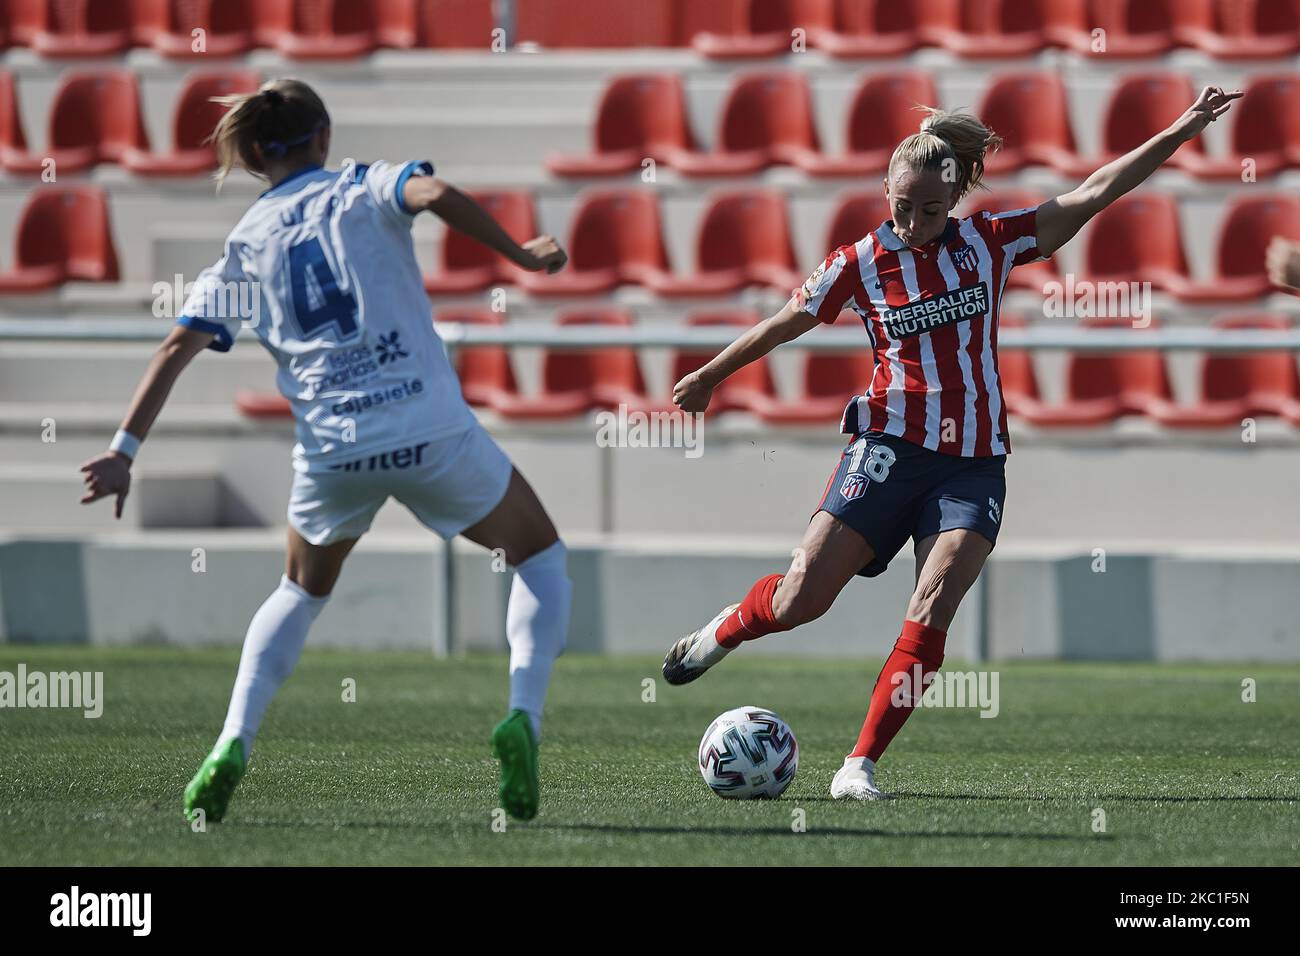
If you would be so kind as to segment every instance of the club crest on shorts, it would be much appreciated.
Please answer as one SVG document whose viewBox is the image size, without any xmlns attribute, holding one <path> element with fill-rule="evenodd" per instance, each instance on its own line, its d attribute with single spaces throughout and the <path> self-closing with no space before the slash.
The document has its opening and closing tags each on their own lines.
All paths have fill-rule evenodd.
<svg viewBox="0 0 1300 956">
<path fill-rule="evenodd" d="M 847 501 L 855 500 L 864 494 L 870 483 L 870 479 L 867 475 L 860 473 L 850 473 L 843 481 L 840 488 L 840 494 Z"/>
<path fill-rule="evenodd" d="M 967 244 L 952 253 L 952 258 L 955 264 L 961 269 L 967 271 L 974 271 L 978 265 L 979 259 L 978 254 L 974 246 Z"/>
</svg>

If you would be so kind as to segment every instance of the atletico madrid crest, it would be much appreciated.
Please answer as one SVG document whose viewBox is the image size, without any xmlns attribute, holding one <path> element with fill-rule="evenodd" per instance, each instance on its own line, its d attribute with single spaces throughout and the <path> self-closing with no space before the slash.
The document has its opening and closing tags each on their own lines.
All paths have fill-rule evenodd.
<svg viewBox="0 0 1300 956">
<path fill-rule="evenodd" d="M 845 477 L 840 488 L 840 494 L 847 501 L 854 500 L 864 494 L 870 483 L 870 479 L 867 475 L 860 473 L 851 473 Z"/>
<path fill-rule="evenodd" d="M 978 254 L 974 246 L 968 244 L 955 251 L 952 255 L 953 260 L 960 269 L 967 271 L 974 271 L 978 265 L 979 259 Z"/>
</svg>

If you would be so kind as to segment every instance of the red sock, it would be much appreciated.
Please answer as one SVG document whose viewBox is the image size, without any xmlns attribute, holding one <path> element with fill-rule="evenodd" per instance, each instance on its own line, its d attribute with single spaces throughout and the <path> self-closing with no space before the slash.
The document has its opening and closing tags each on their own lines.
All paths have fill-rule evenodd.
<svg viewBox="0 0 1300 956">
<path fill-rule="evenodd" d="M 893 697 L 902 679 L 899 675 L 905 675 L 909 685 L 914 684 L 916 669 L 919 665 L 923 683 L 928 686 L 928 676 L 937 672 L 944 658 L 946 631 L 905 620 L 900 636 L 879 675 L 872 693 L 868 713 L 857 742 L 850 756 L 867 758 L 877 761 L 906 721 L 913 708 L 913 703 L 895 704 Z M 919 698 L 924 689 L 908 685 L 909 697 Z"/>
<path fill-rule="evenodd" d="M 717 643 L 726 648 L 737 648 L 742 642 L 755 639 L 772 633 L 791 629 L 777 621 L 772 609 L 773 596 L 784 575 L 773 574 L 757 580 L 737 609 L 720 625 L 716 634 Z"/>
</svg>

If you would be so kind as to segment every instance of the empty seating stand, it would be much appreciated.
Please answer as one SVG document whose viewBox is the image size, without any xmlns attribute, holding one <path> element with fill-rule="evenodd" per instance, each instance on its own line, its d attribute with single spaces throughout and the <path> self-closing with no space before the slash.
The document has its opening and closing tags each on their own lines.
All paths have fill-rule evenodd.
<svg viewBox="0 0 1300 956">
<path fill-rule="evenodd" d="M 41 154 L 9 152 L 5 164 L 7 170 L 18 173 L 40 174 L 52 160 L 56 173 L 83 170 L 102 162 L 118 163 L 130 150 L 146 154 L 149 148 L 140 110 L 138 83 L 134 74 L 126 69 L 88 72 L 71 72 L 63 76 L 50 109 L 46 149 Z"/>
<path fill-rule="evenodd" d="M 762 358 L 738 370 L 714 390 L 707 414 L 717 414 L 732 411 L 758 412 L 777 403 L 777 394 L 774 381 L 766 358 Z M 687 326 L 694 328 L 728 327 L 735 330 L 736 335 L 760 321 L 759 315 L 751 310 L 733 309 L 695 313 L 688 317 Z M 702 367 L 714 358 L 719 349 L 697 352 L 681 350 L 675 354 L 672 364 L 672 383 L 676 382 Z"/>
<path fill-rule="evenodd" d="M 820 150 L 813 118 L 811 95 L 806 76 L 794 71 L 772 71 L 738 76 L 733 83 L 722 108 L 716 146 L 711 152 L 680 152 L 673 158 L 673 166 L 685 176 L 751 175 L 776 164 L 803 166 L 815 164 Z"/>
<path fill-rule="evenodd" d="M 1111 423 L 1122 416 L 1133 415 L 1154 417 L 1172 410 L 1173 400 L 1163 353 L 1156 349 L 1112 353 L 1072 352 L 1066 362 L 1064 401 L 1054 405 L 1022 403 L 1018 415 L 1036 425 L 1054 427 L 1096 426 Z M 1132 329 L 1129 319 L 1085 319 L 1085 326 L 1096 328 L 1129 329 L 1132 335 L 1141 336 L 1146 329 Z"/>
<path fill-rule="evenodd" d="M 849 108 L 845 141 L 847 148 L 843 155 L 807 154 L 798 157 L 798 166 L 812 176 L 861 176 L 885 171 L 894 149 L 903 138 L 917 131 L 924 114 L 915 108 L 922 105 L 937 106 L 938 98 L 933 82 L 928 74 L 916 70 L 868 77 L 858 84 Z"/>
<path fill-rule="evenodd" d="M 799 396 L 792 402 L 762 403 L 756 410 L 766 423 L 781 425 L 825 425 L 839 420 L 851 396 L 864 393 L 870 384 L 874 373 L 874 361 L 861 317 L 846 309 L 837 318 L 834 328 L 856 329 L 862 332 L 862 349 L 848 352 L 828 352 L 808 351 L 804 353 Z"/>
<path fill-rule="evenodd" d="M 546 158 L 547 168 L 554 174 L 564 176 L 598 176 L 615 175 L 639 170 L 644 160 L 649 158 L 660 164 L 673 165 L 679 155 L 696 151 L 689 127 L 682 84 L 678 75 L 667 73 L 620 75 L 609 82 L 600 98 L 593 133 L 593 151 L 586 154 L 552 154 Z"/>
<path fill-rule="evenodd" d="M 504 345 L 461 345 L 455 350 L 456 368 L 465 400 L 472 406 L 493 409 L 519 399 L 519 390 L 508 351 Z M 464 307 L 441 310 L 437 316 L 438 322 L 498 327 L 506 325 L 506 317 L 501 313 L 479 307 Z"/>
<path fill-rule="evenodd" d="M 33 190 L 19 216 L 13 270 L 0 275 L 0 293 L 30 293 L 49 289 L 68 281 L 116 282 L 119 278 L 118 261 L 110 229 L 107 194 L 99 187 L 44 185 Z"/>
<path fill-rule="evenodd" d="M 1200 359 L 1200 399 L 1192 405 L 1157 409 L 1153 415 L 1164 426 L 1203 428 L 1240 426 L 1246 417 L 1281 417 L 1293 425 L 1300 426 L 1300 379 L 1297 375 L 1296 358 L 1289 350 L 1265 352 L 1229 353 L 1209 353 Z M 1246 313 L 1221 317 L 1213 322 L 1214 328 L 1225 331 L 1246 330 L 1288 331 L 1294 324 L 1286 317 L 1269 313 Z"/>
<path fill-rule="evenodd" d="M 527 272 L 511 263 L 493 250 L 460 232 L 446 229 L 439 258 L 440 269 L 435 275 L 425 277 L 425 290 L 434 295 L 457 294 L 483 290 L 495 284 L 516 284 Z M 468 194 L 503 226 L 516 241 L 521 243 L 538 235 L 532 197 L 526 191 L 476 191 Z"/>
<path fill-rule="evenodd" d="M 251 71 L 231 71 L 190 75 L 181 90 L 174 113 L 172 150 L 167 153 L 152 153 L 136 148 L 125 149 L 120 159 L 123 166 L 139 175 L 163 176 L 194 175 L 216 167 L 215 147 L 205 141 L 227 108 L 211 101 L 211 97 L 256 91 L 260 83 L 260 75 Z"/>
<path fill-rule="evenodd" d="M 707 202 L 697 236 L 695 273 L 684 276 L 675 276 L 652 286 L 656 293 L 666 296 L 722 295 L 751 285 L 770 286 L 787 293 L 805 279 L 796 269 L 784 196 L 775 190 L 755 189 L 725 192 L 713 195 Z"/>
<path fill-rule="evenodd" d="M 531 293 L 540 296 L 609 293 L 620 285 L 635 284 L 653 288 L 668 283 L 671 278 L 664 242 L 657 195 L 651 189 L 594 190 L 579 198 L 567 251 L 570 258 L 567 268 L 558 274 L 524 273 L 518 277 L 520 284 Z"/>
<path fill-rule="evenodd" d="M 636 349 L 631 346 L 575 350 L 547 349 L 543 357 L 542 390 L 539 396 L 511 398 L 503 396 L 492 406 L 498 414 L 511 419 L 561 419 L 596 409 L 615 409 L 620 405 L 642 409 L 650 405 Z M 606 326 L 629 328 L 635 323 L 628 312 L 617 309 L 596 309 L 562 313 L 557 321 L 562 326 Z"/>
</svg>

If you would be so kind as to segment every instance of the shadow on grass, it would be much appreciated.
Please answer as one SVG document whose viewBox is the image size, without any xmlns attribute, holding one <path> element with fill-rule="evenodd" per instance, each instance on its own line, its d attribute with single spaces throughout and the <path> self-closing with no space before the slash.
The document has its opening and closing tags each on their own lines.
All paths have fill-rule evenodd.
<svg viewBox="0 0 1300 956">
<path fill-rule="evenodd" d="M 963 832 L 959 831 L 889 830 L 861 828 L 812 828 L 804 832 L 795 832 L 787 826 L 766 827 L 684 826 L 648 826 L 605 824 L 557 824 L 541 823 L 534 828 L 548 830 L 566 830 L 631 835 L 695 835 L 735 837 L 740 836 L 791 836 L 806 839 L 811 836 L 849 836 L 899 838 L 973 839 L 977 840 L 998 839 L 1065 842 L 1108 842 L 1113 838 L 1105 834 L 1091 835 L 982 831 Z"/>
<path fill-rule="evenodd" d="M 1109 794 L 1089 794 L 1054 796 L 1019 796 L 1002 794 L 992 795 L 958 794 L 947 794 L 913 791 L 892 791 L 895 797 L 943 800 L 994 801 L 1013 802 L 1066 802 L 1089 801 L 1172 803 L 1210 803 L 1236 801 L 1245 802 L 1290 803 L 1300 802 L 1300 796 L 1293 795 L 1275 796 L 1240 795 L 1206 796 L 1140 796 Z M 833 798 L 827 797 L 801 798 L 807 802 L 832 802 Z"/>
</svg>

